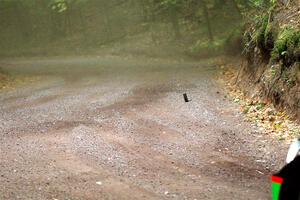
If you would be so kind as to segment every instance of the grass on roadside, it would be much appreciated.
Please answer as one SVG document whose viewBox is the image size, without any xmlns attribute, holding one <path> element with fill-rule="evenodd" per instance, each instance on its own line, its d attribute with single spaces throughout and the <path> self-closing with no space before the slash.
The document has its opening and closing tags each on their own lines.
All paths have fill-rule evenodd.
<svg viewBox="0 0 300 200">
<path fill-rule="evenodd" d="M 32 76 L 27 76 L 15 75 L 13 76 L 6 73 L 2 71 L 0 71 L 0 91 L 3 90 L 10 90 L 14 89 L 19 86 L 29 83 L 31 83 L 38 80 L 39 78 L 40 77 Z"/>
</svg>

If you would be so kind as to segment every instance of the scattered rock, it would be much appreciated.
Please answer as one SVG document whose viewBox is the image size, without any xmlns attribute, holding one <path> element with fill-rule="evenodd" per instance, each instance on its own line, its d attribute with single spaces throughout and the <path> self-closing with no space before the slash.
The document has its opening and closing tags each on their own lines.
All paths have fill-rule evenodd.
<svg viewBox="0 0 300 200">
<path fill-rule="evenodd" d="M 95 183 L 98 185 L 102 185 L 102 183 L 103 182 L 99 181 Z"/>
</svg>

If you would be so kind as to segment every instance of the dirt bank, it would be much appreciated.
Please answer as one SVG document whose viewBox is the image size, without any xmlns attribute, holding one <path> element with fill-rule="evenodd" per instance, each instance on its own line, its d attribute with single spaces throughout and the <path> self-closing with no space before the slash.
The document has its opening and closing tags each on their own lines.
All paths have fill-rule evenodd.
<svg viewBox="0 0 300 200">
<path fill-rule="evenodd" d="M 300 119 L 300 38 L 300 14 L 298 1 L 287 1 L 290 3 L 284 5 L 279 1 L 274 7 L 270 8 L 256 17 L 254 21 L 249 25 L 244 35 L 245 45 L 244 54 L 245 58 L 238 81 L 246 86 L 245 88 L 252 88 L 247 90 L 250 96 L 255 95 L 259 96 L 273 103 L 277 108 L 285 110 L 296 119 Z"/>
</svg>

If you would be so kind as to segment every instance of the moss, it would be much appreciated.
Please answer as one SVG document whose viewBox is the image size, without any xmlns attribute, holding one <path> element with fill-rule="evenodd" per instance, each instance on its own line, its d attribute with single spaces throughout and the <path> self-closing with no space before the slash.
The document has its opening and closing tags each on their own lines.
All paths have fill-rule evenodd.
<svg viewBox="0 0 300 200">
<path fill-rule="evenodd" d="M 255 46 L 259 48 L 261 53 L 261 55 L 264 61 L 268 62 L 271 56 L 271 53 L 274 47 L 274 43 L 278 33 L 278 25 L 274 23 L 270 22 L 270 13 L 268 13 L 256 19 L 255 26 L 254 30 L 256 30 L 253 34 L 252 39 L 255 43 Z"/>
<path fill-rule="evenodd" d="M 256 43 L 256 44 L 259 48 L 264 50 L 265 48 L 265 39 L 266 31 L 268 28 L 268 16 L 266 15 L 261 18 L 256 20 L 256 30 L 257 30 L 254 34 L 253 39 Z"/>
<path fill-rule="evenodd" d="M 300 44 L 300 34 L 299 30 L 296 30 L 290 27 L 285 27 L 279 34 L 276 41 L 275 42 L 274 48 L 272 52 L 272 60 L 278 61 L 281 60 L 283 61 L 285 65 L 288 65 L 295 61 L 295 52 Z"/>
</svg>

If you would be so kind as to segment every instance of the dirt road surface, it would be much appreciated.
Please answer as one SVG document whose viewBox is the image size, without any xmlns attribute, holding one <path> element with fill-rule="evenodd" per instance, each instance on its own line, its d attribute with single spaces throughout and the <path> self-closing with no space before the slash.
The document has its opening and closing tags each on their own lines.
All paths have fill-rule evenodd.
<svg viewBox="0 0 300 200">
<path fill-rule="evenodd" d="M 204 199 L 223 200 L 270 199 L 270 190 L 269 175 L 283 165 L 286 145 L 281 144 L 270 136 L 259 133 L 251 124 L 245 122 L 236 105 L 227 100 L 223 91 L 214 80 L 218 67 L 208 61 L 201 62 L 142 58 L 138 59 L 113 56 L 93 56 L 89 57 L 8 60 L 1 62 L 5 69 L 17 74 L 35 74 L 42 77 L 40 81 L 11 91 L 0 92 L 0 199 L 67 200 L 100 200 L 171 199 L 186 200 Z M 181 95 L 186 92 L 192 101 L 186 104 Z"/>
</svg>

